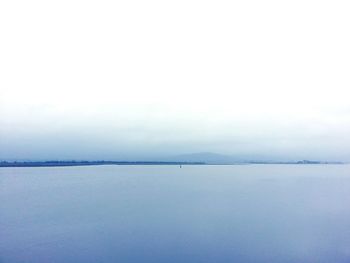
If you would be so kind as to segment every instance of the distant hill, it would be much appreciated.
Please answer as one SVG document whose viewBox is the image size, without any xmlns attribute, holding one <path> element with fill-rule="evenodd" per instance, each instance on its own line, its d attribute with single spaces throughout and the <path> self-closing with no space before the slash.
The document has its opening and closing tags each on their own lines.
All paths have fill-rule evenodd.
<svg viewBox="0 0 350 263">
<path fill-rule="evenodd" d="M 201 152 L 199 153 L 195 153 L 178 155 L 166 158 L 166 160 L 178 162 L 204 162 L 208 164 L 229 164 L 240 163 L 243 161 L 239 161 L 232 156 L 214 153 L 208 152 Z"/>
<path fill-rule="evenodd" d="M 330 161 L 320 161 L 314 160 L 316 161 L 304 160 L 299 161 L 287 160 L 271 160 L 258 156 L 251 155 L 251 156 L 246 155 L 246 156 L 241 155 L 239 156 L 227 155 L 209 152 L 199 152 L 201 153 L 196 153 L 177 155 L 163 159 L 167 161 L 178 162 L 197 162 L 209 164 L 342 164 L 342 162 Z"/>
</svg>

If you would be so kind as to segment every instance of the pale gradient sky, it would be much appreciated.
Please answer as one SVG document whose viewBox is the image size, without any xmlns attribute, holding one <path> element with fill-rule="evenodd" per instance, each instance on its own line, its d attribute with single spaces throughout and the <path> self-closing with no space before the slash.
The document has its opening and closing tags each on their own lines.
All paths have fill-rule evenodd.
<svg viewBox="0 0 350 263">
<path fill-rule="evenodd" d="M 3 0 L 0 5 L 0 159 L 144 159 L 184 153 L 208 151 L 236 155 L 254 155 L 277 159 L 313 159 L 350 161 L 350 1 L 219 1 L 102 1 L 36 1 Z"/>
</svg>

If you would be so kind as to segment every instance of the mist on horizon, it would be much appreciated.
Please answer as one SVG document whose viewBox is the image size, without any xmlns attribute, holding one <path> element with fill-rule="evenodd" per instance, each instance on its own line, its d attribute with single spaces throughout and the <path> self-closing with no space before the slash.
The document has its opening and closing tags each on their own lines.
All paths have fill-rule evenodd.
<svg viewBox="0 0 350 263">
<path fill-rule="evenodd" d="M 217 2 L 187 1 L 168 2 L 156 1 L 105 2 L 65 1 L 46 3 L 42 1 L 6 1 L 0 4 L 0 27 L 1 31 L 0 54 L 0 160 L 96 159 L 119 160 L 148 160 L 199 152 L 212 152 L 241 158 L 287 160 L 308 159 L 338 161 L 350 161 L 350 77 L 350 37 L 348 33 L 350 21 L 349 3 L 345 1 L 325 2 L 309 1 L 282 2 L 276 1 Z"/>
</svg>

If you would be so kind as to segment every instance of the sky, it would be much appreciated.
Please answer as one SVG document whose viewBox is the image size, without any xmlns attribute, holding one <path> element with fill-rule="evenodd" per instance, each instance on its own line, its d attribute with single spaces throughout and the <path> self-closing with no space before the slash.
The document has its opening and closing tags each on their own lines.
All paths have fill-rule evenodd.
<svg viewBox="0 0 350 263">
<path fill-rule="evenodd" d="M 223 154 L 282 160 L 312 159 L 350 161 L 350 2 L 337 0 L 253 1 L 199 1 L 195 0 L 161 1 L 88 1 L 84 0 L 38 1 L 3 0 L 0 4 L 0 159 L 7 160 L 79 159 L 146 160 L 193 152 L 214 152 Z"/>
</svg>

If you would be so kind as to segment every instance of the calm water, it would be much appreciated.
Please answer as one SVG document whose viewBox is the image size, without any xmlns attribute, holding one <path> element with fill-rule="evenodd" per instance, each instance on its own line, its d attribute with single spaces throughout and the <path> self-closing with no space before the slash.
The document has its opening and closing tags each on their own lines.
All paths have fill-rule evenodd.
<svg viewBox="0 0 350 263">
<path fill-rule="evenodd" d="M 350 262 L 350 165 L 239 165 L 233 166 L 185 166 L 181 169 L 177 166 L 113 166 L 34 168 L 0 168 L 0 263 L 25 263 L 58 262 L 62 263 L 101 262 L 135 263 L 140 262 L 192 262 L 234 263 L 248 262 L 261 263 L 318 262 L 331 263 Z"/>
</svg>

